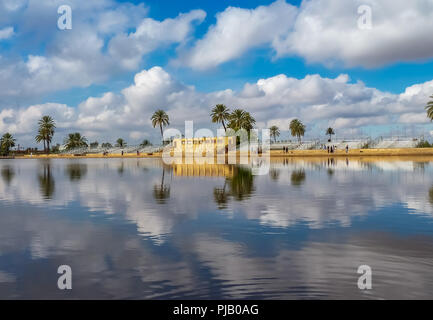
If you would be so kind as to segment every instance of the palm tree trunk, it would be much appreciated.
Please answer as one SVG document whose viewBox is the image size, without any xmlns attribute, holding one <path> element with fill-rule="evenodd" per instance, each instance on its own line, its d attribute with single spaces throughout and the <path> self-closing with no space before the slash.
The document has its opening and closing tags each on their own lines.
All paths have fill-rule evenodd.
<svg viewBox="0 0 433 320">
<path fill-rule="evenodd" d="M 163 134 L 162 125 L 160 122 L 160 130 L 162 139 L 162 143 L 164 146 Z"/>
<path fill-rule="evenodd" d="M 226 132 L 226 127 L 224 121 L 225 120 L 222 120 L 222 124 L 224 128 L 225 132 Z"/>
<path fill-rule="evenodd" d="M 44 153 L 46 152 L 46 143 L 45 138 L 43 141 Z"/>
</svg>

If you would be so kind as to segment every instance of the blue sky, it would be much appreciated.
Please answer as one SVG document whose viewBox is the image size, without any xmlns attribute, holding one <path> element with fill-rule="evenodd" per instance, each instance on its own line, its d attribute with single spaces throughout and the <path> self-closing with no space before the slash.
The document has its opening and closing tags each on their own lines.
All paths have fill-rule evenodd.
<svg viewBox="0 0 433 320">
<path fill-rule="evenodd" d="M 377 135 L 408 131 L 413 135 L 429 134 L 430 127 L 423 108 L 433 90 L 433 44 L 431 38 L 433 27 L 433 1 L 415 0 L 410 3 L 404 1 L 376 0 L 344 2 L 335 0 L 283 1 L 131 1 L 98 0 L 93 2 L 68 1 L 0 0 L 0 69 L 0 133 L 10 131 L 25 143 L 32 144 L 37 117 L 46 114 L 54 115 L 59 127 L 57 141 L 61 142 L 65 134 L 72 131 L 81 131 L 92 140 L 110 140 L 121 135 L 133 143 L 145 138 L 157 141 L 159 133 L 150 126 L 149 116 L 157 108 L 164 108 L 172 117 L 172 126 L 181 128 L 184 120 L 193 120 L 201 127 L 217 128 L 208 120 L 209 108 L 216 103 L 245 108 L 255 116 L 259 128 L 277 124 L 285 131 L 291 118 L 299 118 L 306 123 L 309 137 L 321 136 L 324 128 L 332 125 L 341 136 Z M 57 25 L 57 8 L 63 4 L 71 4 L 73 30 L 58 30 Z M 365 13 L 358 13 L 359 6 L 368 4 L 372 14 L 371 28 L 361 29 L 358 19 Z"/>
</svg>

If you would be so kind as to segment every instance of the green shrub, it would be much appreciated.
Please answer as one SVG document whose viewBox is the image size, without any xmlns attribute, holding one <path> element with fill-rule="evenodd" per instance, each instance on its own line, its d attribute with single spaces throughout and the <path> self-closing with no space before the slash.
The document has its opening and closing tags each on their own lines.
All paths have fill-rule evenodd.
<svg viewBox="0 0 433 320">
<path fill-rule="evenodd" d="M 370 142 L 365 143 L 364 145 L 362 145 L 361 149 L 369 149 L 370 147 Z"/>
<path fill-rule="evenodd" d="M 422 140 L 416 145 L 416 148 L 431 148 L 432 146 L 428 141 Z"/>
</svg>

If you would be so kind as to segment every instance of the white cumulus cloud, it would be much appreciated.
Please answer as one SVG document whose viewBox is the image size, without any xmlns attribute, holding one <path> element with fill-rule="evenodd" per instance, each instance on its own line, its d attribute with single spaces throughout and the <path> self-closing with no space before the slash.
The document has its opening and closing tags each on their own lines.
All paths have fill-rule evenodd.
<svg viewBox="0 0 433 320">
<path fill-rule="evenodd" d="M 134 144 L 144 137 L 159 141 L 159 131 L 151 126 L 150 116 L 157 109 L 164 109 L 170 117 L 170 126 L 183 130 L 185 120 L 193 120 L 195 128 L 217 128 L 210 121 L 209 113 L 212 106 L 221 102 L 231 108 L 244 108 L 256 118 L 258 127 L 277 125 L 282 131 L 287 130 L 290 119 L 299 118 L 307 125 L 307 133 L 321 136 L 325 128 L 330 125 L 342 133 L 366 126 L 378 126 L 424 124 L 428 123 L 424 108 L 433 90 L 433 81 L 413 85 L 400 94 L 393 94 L 368 87 L 362 82 L 352 83 L 347 75 L 343 74 L 335 78 L 325 78 L 318 75 L 308 75 L 302 79 L 292 78 L 282 74 L 258 80 L 254 83 L 246 83 L 243 89 L 237 91 L 230 89 L 204 93 L 177 80 L 161 67 L 154 67 L 135 74 L 134 83 L 117 93 L 109 92 L 97 97 L 90 97 L 74 107 L 56 103 L 46 103 L 17 109 L 9 108 L 0 109 L 0 132 L 9 131 L 14 134 L 24 143 L 33 143 L 38 118 L 47 113 L 55 118 L 58 128 L 55 142 L 62 142 L 67 132 L 79 131 L 92 138 L 113 141 L 119 137 L 130 138 Z"/>
<path fill-rule="evenodd" d="M 433 58 L 433 43 L 430 39 L 433 28 L 433 2 L 428 0 L 355 0 L 351 1 L 333 0 L 303 0 L 299 7 L 292 6 L 284 0 L 279 0 L 267 6 L 260 6 L 252 10 L 240 8 L 230 7 L 216 16 L 216 24 L 211 26 L 203 38 L 198 40 L 190 50 L 182 54 L 180 61 L 193 68 L 201 70 L 212 68 L 231 60 L 240 58 L 250 50 L 260 47 L 272 49 L 275 58 L 298 56 L 310 63 L 321 63 L 327 66 L 362 67 L 371 68 L 399 62 L 416 61 Z M 364 18 L 357 10 L 362 6 L 369 6 L 372 14 L 372 29 L 359 28 L 358 20 Z"/>
</svg>

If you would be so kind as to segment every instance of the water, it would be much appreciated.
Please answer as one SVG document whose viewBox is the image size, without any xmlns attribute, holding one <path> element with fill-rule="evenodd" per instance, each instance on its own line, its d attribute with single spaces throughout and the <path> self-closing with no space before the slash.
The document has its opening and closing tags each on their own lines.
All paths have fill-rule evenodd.
<svg viewBox="0 0 433 320">
<path fill-rule="evenodd" d="M 229 166 L 184 168 L 164 166 L 156 159 L 0 160 L 0 298 L 47 298 L 220 299 L 323 299 L 346 298 L 350 299 L 433 298 L 433 164 L 426 159 L 368 159 L 360 160 L 333 160 L 301 161 L 280 159 L 272 163 L 269 175 L 252 177 L 250 169 Z M 57 267 L 64 264 L 72 266 L 73 290 L 63 292 L 57 288 Z M 360 265 L 369 265 L 372 269 L 373 290 L 359 291 L 357 270 Z"/>
</svg>

